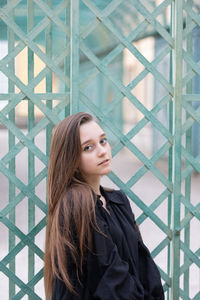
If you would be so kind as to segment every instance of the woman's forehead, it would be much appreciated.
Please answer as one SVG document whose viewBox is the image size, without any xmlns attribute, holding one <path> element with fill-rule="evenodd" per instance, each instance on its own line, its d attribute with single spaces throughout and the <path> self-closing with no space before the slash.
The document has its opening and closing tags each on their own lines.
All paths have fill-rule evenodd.
<svg viewBox="0 0 200 300">
<path fill-rule="evenodd" d="M 86 140 L 90 140 L 95 139 L 101 136 L 104 132 L 102 128 L 94 121 L 89 122 L 85 123 L 80 126 L 80 135 L 81 143 L 82 143 Z"/>
</svg>

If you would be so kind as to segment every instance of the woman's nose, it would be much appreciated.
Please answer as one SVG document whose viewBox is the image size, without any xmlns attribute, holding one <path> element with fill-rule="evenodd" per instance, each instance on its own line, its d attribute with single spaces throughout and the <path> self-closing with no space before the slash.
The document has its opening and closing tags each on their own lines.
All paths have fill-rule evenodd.
<svg viewBox="0 0 200 300">
<path fill-rule="evenodd" d="M 105 154 L 106 152 L 105 146 L 99 145 L 98 150 L 98 155 L 101 156 Z"/>
</svg>

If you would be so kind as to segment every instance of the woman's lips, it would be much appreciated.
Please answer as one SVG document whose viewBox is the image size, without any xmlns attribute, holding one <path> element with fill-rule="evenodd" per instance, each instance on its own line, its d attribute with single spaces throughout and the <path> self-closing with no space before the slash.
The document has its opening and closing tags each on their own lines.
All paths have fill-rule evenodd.
<svg viewBox="0 0 200 300">
<path fill-rule="evenodd" d="M 104 165 L 109 163 L 110 161 L 110 159 L 107 159 L 98 164 L 99 165 Z"/>
</svg>

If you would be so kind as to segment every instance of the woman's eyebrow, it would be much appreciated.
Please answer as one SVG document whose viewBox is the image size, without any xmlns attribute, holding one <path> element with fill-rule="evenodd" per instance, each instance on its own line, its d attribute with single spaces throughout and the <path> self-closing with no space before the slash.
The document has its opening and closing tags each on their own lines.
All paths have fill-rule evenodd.
<svg viewBox="0 0 200 300">
<path fill-rule="evenodd" d="M 104 132 L 100 135 L 100 138 L 106 135 Z"/>
<path fill-rule="evenodd" d="M 89 139 L 85 141 L 80 145 L 82 146 L 92 141 L 92 139 Z M 104 132 L 98 137 L 100 138 L 106 135 Z"/>
<path fill-rule="evenodd" d="M 82 146 L 92 141 L 90 138 L 89 140 L 87 140 L 80 145 Z"/>
</svg>

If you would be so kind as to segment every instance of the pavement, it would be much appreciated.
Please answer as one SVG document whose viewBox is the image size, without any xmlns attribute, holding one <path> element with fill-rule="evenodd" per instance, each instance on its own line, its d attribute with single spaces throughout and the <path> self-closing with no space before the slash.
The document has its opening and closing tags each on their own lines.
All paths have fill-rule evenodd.
<svg viewBox="0 0 200 300">
<path fill-rule="evenodd" d="M 165 190 L 165 186 L 149 171 L 133 186 L 132 191 L 148 206 Z M 130 152 L 123 150 L 113 159 L 112 167 L 113 171 L 117 174 L 122 181 L 126 183 L 130 178 L 142 165 Z M 152 221 L 147 217 L 143 223 L 139 226 L 145 243 L 151 252 L 165 237 L 163 231 Z M 20 251 L 16 257 L 16 274 L 22 281 L 27 282 L 28 274 L 28 247 L 24 247 L 22 251 Z M 27 198 L 24 198 L 16 208 L 16 224 L 24 234 L 28 234 L 28 218 L 27 213 L 28 209 Z M 28 154 L 26 148 L 17 155 L 16 164 L 16 171 L 18 178 L 26 184 L 28 176 L 27 159 Z M 191 232 L 190 237 L 190 249 L 194 252 L 200 248 L 200 241 L 199 237 L 200 223 L 197 218 L 193 218 L 190 227 Z M 193 298 L 196 293 L 200 290 L 200 269 L 193 263 L 190 269 L 190 297 Z M 0 211 L 8 204 L 8 182 L 5 176 L 0 173 Z M 1 243 L 0 252 L 0 261 L 8 252 L 8 229 L 0 222 L 0 239 Z M 192 174 L 191 199 L 191 203 L 196 206 L 199 201 L 199 194 L 200 174 Z M 8 300 L 8 278 L 2 273 L 0 273 L 0 300 Z M 8 139 L 6 130 L 0 129 L 0 159 L 8 152 Z M 158 217 L 166 224 L 168 219 L 168 202 L 166 198 L 164 201 L 155 211 Z M 167 269 L 167 247 L 155 258 L 155 261 L 166 273 Z M 45 202 L 46 181 L 44 180 L 36 187 L 36 194 Z M 41 132 L 37 137 L 35 143 L 43 151 L 45 151 L 45 133 Z M 43 251 L 44 245 L 45 230 L 43 230 L 35 237 L 35 242 Z M 163 158 L 156 166 L 166 177 L 168 172 L 167 160 Z M 45 299 L 44 294 L 43 280 L 40 280 L 35 287 L 36 293 L 43 299 Z M 35 254 L 35 272 L 38 272 L 43 266 L 43 261 Z M 36 224 L 44 217 L 44 213 L 40 209 L 36 207 L 35 214 Z M 117 188 L 113 182 L 105 176 L 102 180 L 102 185 L 110 187 Z M 142 212 L 132 200 L 131 206 L 136 218 L 140 216 Z M 36 158 L 35 165 L 36 175 L 45 166 Z M 181 204 L 181 216 L 183 219 L 184 213 L 184 208 Z M 181 264 L 183 261 L 183 254 L 181 251 Z M 183 276 L 181 276 L 181 286 L 183 286 Z M 21 191 L 16 188 L 16 195 Z M 16 244 L 21 240 L 16 237 Z M 183 230 L 180 237 L 183 241 Z M 25 295 L 22 299 L 29 299 Z M 184 183 L 182 191 L 184 194 Z M 19 291 L 18 286 L 15 290 Z"/>
</svg>

